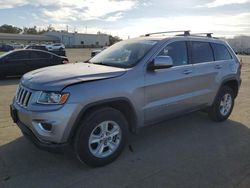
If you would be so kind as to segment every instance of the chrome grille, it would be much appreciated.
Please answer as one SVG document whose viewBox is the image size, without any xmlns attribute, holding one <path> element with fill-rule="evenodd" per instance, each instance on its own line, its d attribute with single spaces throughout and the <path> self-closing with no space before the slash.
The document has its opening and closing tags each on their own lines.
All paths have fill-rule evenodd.
<svg viewBox="0 0 250 188">
<path fill-rule="evenodd" d="M 27 107 L 32 94 L 32 92 L 22 86 L 19 86 L 18 90 L 17 91 L 16 98 L 16 102 L 21 106 L 26 108 Z"/>
</svg>

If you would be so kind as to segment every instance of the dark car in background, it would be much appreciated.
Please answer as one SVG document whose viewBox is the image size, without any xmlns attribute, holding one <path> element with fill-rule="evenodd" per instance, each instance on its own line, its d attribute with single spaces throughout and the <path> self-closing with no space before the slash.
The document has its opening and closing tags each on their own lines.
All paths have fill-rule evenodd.
<svg viewBox="0 0 250 188">
<path fill-rule="evenodd" d="M 9 51 L 14 50 L 14 47 L 10 45 L 4 44 L 0 44 L 0 51 L 4 52 L 8 52 Z"/>
<path fill-rule="evenodd" d="M 4 78 L 8 76 L 17 76 L 22 75 L 27 72 L 40 68 L 50 66 L 68 63 L 68 59 L 67 57 L 59 56 L 58 55 L 40 50 L 27 49 L 24 49 L 20 50 L 16 50 L 9 52 L 6 53 L 0 56 L 0 78 Z"/>
<path fill-rule="evenodd" d="M 48 51 L 48 50 L 45 45 L 29 45 L 24 48 L 26 49 L 35 49 L 39 50 Z"/>
</svg>

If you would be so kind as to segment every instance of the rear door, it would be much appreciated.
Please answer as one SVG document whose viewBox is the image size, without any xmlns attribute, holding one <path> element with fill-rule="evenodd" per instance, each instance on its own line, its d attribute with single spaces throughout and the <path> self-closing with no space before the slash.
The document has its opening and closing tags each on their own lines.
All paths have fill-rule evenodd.
<svg viewBox="0 0 250 188">
<path fill-rule="evenodd" d="M 210 43 L 212 47 L 214 53 L 215 63 L 215 68 L 221 70 L 221 74 L 222 73 L 225 71 L 222 70 L 228 70 L 230 67 L 230 65 L 235 63 L 233 58 L 229 51 L 225 45 L 220 43 Z M 229 71 L 227 71 L 224 73 L 228 74 Z"/>
<path fill-rule="evenodd" d="M 187 46 L 187 41 L 176 41 L 170 43 L 165 46 L 157 56 L 169 56 L 172 58 L 174 65 L 173 67 L 165 69 L 161 69 L 153 71 L 146 71 L 145 76 L 145 104 L 144 109 L 145 119 L 146 123 L 150 124 L 165 118 L 169 115 L 174 114 L 188 110 L 192 108 L 192 103 L 189 98 L 192 98 L 192 86 L 193 66 L 189 62 Z"/>
<path fill-rule="evenodd" d="M 50 66 L 52 65 L 51 60 L 52 62 L 52 54 L 40 51 L 30 51 L 30 59 L 29 64 L 30 70 L 33 70 L 45 67 Z"/>
<path fill-rule="evenodd" d="M 194 66 L 193 84 L 193 88 L 195 95 L 194 99 L 193 97 L 193 102 L 198 106 L 204 106 L 212 102 L 215 96 L 215 92 L 217 87 L 217 78 L 220 76 L 221 68 L 220 64 L 215 63 L 214 59 L 214 55 L 211 44 L 209 42 L 196 40 L 195 41 L 191 41 L 189 46 L 191 52 L 192 62 Z"/>
</svg>

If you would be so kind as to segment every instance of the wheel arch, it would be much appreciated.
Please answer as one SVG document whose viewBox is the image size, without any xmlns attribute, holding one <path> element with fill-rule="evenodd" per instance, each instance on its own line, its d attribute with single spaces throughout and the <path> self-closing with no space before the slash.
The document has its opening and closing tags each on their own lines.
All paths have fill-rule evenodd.
<svg viewBox="0 0 250 188">
<path fill-rule="evenodd" d="M 121 98 L 108 99 L 99 101 L 92 103 L 89 104 L 82 108 L 76 119 L 75 123 L 74 123 L 69 135 L 68 141 L 71 142 L 74 138 L 76 134 L 78 129 L 80 126 L 80 122 L 89 114 L 95 110 L 99 108 L 106 107 L 111 107 L 119 111 L 124 115 L 128 122 L 129 126 L 129 131 L 132 133 L 136 133 L 137 129 L 137 124 L 138 124 L 136 112 L 134 107 L 130 101 L 129 99 L 121 97 Z"/>
<path fill-rule="evenodd" d="M 238 94 L 239 88 L 239 81 L 238 83 L 237 79 L 233 78 L 229 79 L 227 79 L 223 81 L 220 87 L 220 88 L 224 86 L 228 86 L 229 87 L 233 90 L 234 94 L 234 98 L 236 98 Z"/>
<path fill-rule="evenodd" d="M 218 88 L 217 92 L 211 104 L 215 104 L 213 103 L 215 102 L 217 98 L 221 88 L 224 86 L 229 86 L 231 89 L 232 87 L 232 89 L 234 93 L 234 98 L 236 98 L 237 97 L 240 85 L 239 80 L 238 82 L 236 78 L 229 78 L 224 80 L 223 81 Z"/>
</svg>

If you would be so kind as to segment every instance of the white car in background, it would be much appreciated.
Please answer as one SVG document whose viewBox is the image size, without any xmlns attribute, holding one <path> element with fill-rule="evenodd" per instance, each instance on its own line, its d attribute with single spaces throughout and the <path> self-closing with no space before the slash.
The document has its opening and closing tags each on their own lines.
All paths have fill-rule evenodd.
<svg viewBox="0 0 250 188">
<path fill-rule="evenodd" d="M 10 45 L 15 49 L 21 49 L 25 47 L 23 44 L 15 43 Z"/>
<path fill-rule="evenodd" d="M 55 44 L 50 44 L 46 45 L 46 47 L 49 51 L 53 51 L 64 50 L 65 48 L 64 44 L 58 43 L 53 43 Z"/>
</svg>

